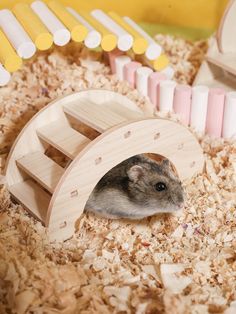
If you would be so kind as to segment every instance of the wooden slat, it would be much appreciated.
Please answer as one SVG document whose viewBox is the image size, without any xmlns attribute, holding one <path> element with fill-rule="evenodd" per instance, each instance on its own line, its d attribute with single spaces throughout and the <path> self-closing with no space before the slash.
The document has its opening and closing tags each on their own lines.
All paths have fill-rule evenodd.
<svg viewBox="0 0 236 314">
<path fill-rule="evenodd" d="M 54 190 L 57 184 L 64 172 L 64 169 L 56 163 L 41 152 L 34 152 L 36 153 L 29 154 L 17 160 L 17 165 L 21 168 L 29 175 L 51 193 L 53 193 Z"/>
<path fill-rule="evenodd" d="M 106 109 L 110 110 L 126 119 L 128 121 L 136 120 L 144 117 L 144 114 L 141 113 L 137 111 L 131 110 L 123 105 L 120 104 L 116 102 L 109 102 L 101 105 L 102 108 L 108 110 Z"/>
<path fill-rule="evenodd" d="M 68 125 L 60 123 L 60 121 L 57 121 L 37 130 L 38 136 L 46 142 L 54 147 L 71 159 L 74 159 L 78 154 L 90 141 L 89 139 L 72 128 Z"/>
<path fill-rule="evenodd" d="M 13 197 L 27 209 L 34 217 L 38 219 L 44 224 L 46 224 L 46 220 L 47 212 L 49 206 L 50 200 L 50 195 L 37 185 L 34 181 L 29 179 L 23 182 L 13 185 L 9 187 L 9 190 Z"/>
<path fill-rule="evenodd" d="M 232 74 L 236 75 L 236 57 L 234 53 L 231 53 L 223 54 L 215 52 L 211 52 L 206 56 L 206 60 L 216 65 Z"/>
<path fill-rule="evenodd" d="M 101 133 L 112 127 L 121 123 L 127 121 L 127 119 L 119 115 L 111 110 L 107 108 L 101 108 L 103 107 L 85 99 L 82 99 L 77 102 L 71 103 L 64 106 L 64 111 L 78 120 L 82 122 L 96 130 Z"/>
</svg>

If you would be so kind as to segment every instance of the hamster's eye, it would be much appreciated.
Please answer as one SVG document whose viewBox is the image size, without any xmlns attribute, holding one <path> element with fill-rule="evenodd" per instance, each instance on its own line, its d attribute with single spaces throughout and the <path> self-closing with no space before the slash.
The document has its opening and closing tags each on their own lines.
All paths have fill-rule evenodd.
<svg viewBox="0 0 236 314">
<path fill-rule="evenodd" d="M 167 188 L 166 184 L 162 182 L 158 182 L 155 186 L 155 189 L 160 192 L 161 191 L 163 191 L 167 189 Z"/>
</svg>

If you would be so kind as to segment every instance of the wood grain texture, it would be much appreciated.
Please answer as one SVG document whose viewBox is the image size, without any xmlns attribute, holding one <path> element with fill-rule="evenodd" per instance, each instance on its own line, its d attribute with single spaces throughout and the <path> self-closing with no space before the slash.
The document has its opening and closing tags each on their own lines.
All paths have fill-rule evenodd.
<svg viewBox="0 0 236 314">
<path fill-rule="evenodd" d="M 49 144 L 57 149 L 71 159 L 74 159 L 77 155 L 90 141 L 89 139 L 72 128 L 67 124 L 60 121 L 55 122 L 50 124 L 42 128 L 36 130 L 39 137 Z"/>
</svg>

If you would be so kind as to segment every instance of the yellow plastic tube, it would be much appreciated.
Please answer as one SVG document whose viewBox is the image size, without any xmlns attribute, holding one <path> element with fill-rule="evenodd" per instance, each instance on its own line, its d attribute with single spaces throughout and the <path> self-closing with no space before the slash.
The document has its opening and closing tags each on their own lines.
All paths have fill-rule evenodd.
<svg viewBox="0 0 236 314">
<path fill-rule="evenodd" d="M 88 32 L 87 28 L 78 21 L 60 2 L 56 1 L 50 1 L 48 4 L 49 7 L 53 12 L 69 30 L 71 33 L 71 38 L 76 42 L 83 42 L 86 37 L 88 33 Z"/>
<path fill-rule="evenodd" d="M 124 29 L 131 35 L 133 36 L 134 40 L 132 50 L 133 50 L 135 54 L 144 54 L 148 46 L 148 42 L 144 37 L 140 36 L 140 34 L 127 23 L 117 14 L 114 12 L 110 12 L 108 13 L 111 18 Z"/>
<path fill-rule="evenodd" d="M 11 45 L 4 33 L 0 30 L 0 44 L 1 42 L 0 49 L 0 61 L 7 71 L 11 72 L 15 72 L 16 71 L 20 68 L 22 64 L 22 60 L 17 54 Z"/>
<path fill-rule="evenodd" d="M 53 36 L 49 32 L 45 25 L 44 25 L 38 17 L 33 11 L 30 7 L 30 6 L 24 3 L 19 3 L 14 6 L 12 10 L 18 20 L 22 25 L 33 41 L 38 49 L 41 50 L 46 50 L 50 48 L 52 46 L 53 42 Z"/>
<path fill-rule="evenodd" d="M 116 48 L 118 39 L 116 36 L 101 24 L 89 14 L 85 12 L 79 12 L 80 15 L 85 19 L 102 35 L 101 46 L 103 50 L 107 52 L 111 51 Z"/>
</svg>

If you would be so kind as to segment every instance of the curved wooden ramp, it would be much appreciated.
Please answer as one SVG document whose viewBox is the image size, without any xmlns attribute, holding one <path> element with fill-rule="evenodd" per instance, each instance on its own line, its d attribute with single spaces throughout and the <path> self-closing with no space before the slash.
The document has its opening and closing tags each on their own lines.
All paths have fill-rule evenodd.
<svg viewBox="0 0 236 314">
<path fill-rule="evenodd" d="M 127 98 L 117 93 L 103 90 L 89 90 L 70 95 L 51 103 L 32 118 L 19 135 L 9 155 L 6 171 L 6 176 L 10 191 L 14 198 L 47 227 L 50 239 L 60 241 L 65 240 L 73 235 L 75 222 L 82 213 L 90 194 L 100 179 L 113 167 L 122 161 L 134 155 L 142 153 L 155 153 L 166 157 L 174 164 L 181 179 L 189 178 L 203 169 L 204 159 L 202 151 L 198 142 L 189 130 L 180 124 L 167 120 L 144 116 L 134 103 Z M 44 154 L 50 145 L 73 161 L 65 169 Z"/>
</svg>

